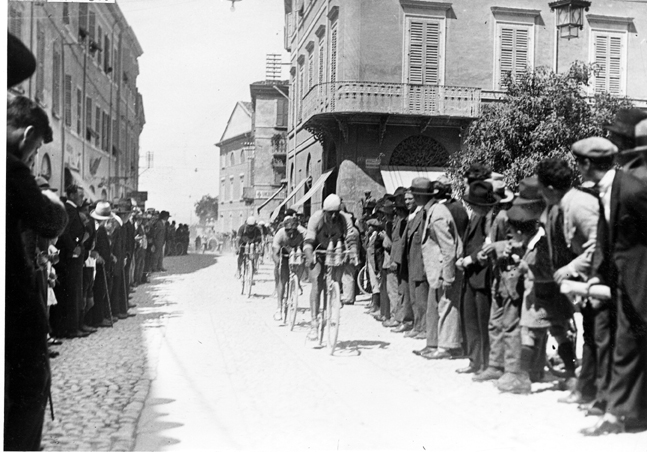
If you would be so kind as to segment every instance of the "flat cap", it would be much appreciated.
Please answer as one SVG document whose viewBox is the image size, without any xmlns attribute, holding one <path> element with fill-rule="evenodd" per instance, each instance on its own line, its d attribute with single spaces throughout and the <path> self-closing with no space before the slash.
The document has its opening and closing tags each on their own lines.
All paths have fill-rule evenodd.
<svg viewBox="0 0 647 452">
<path fill-rule="evenodd" d="M 618 152 L 617 146 L 607 139 L 599 137 L 590 137 L 579 141 L 578 141 L 572 145 L 571 149 L 573 154 L 577 156 L 586 157 L 592 159 L 606 158 L 615 156 Z"/>
</svg>

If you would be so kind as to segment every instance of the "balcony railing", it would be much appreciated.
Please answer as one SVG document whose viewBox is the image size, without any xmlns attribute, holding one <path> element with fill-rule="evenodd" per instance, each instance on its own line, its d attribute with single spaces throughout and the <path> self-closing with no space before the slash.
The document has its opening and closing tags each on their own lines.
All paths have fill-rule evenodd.
<svg viewBox="0 0 647 452">
<path fill-rule="evenodd" d="M 475 118 L 480 115 L 480 88 L 456 87 L 433 85 L 418 85 L 398 83 L 364 82 L 337 82 L 320 84 L 313 86 L 303 99 L 300 111 L 301 116 L 298 120 L 306 120 L 315 115 L 325 113 L 368 113 L 431 116 L 445 116 Z"/>
</svg>

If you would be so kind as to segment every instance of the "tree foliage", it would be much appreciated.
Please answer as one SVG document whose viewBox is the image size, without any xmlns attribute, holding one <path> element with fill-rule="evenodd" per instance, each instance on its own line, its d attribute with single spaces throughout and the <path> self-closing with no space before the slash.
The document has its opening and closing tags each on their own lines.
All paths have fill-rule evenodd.
<svg viewBox="0 0 647 452">
<path fill-rule="evenodd" d="M 218 197 L 212 197 L 209 195 L 204 195 L 199 201 L 195 203 L 195 211 L 196 215 L 200 218 L 200 223 L 203 224 L 209 219 L 214 219 L 214 220 L 218 218 Z"/>
<path fill-rule="evenodd" d="M 594 67 L 575 62 L 567 73 L 556 74 L 543 66 L 513 79 L 507 78 L 507 90 L 502 101 L 486 105 L 483 109 L 481 116 L 470 125 L 465 142 L 464 150 L 453 155 L 449 164 L 449 173 L 457 187 L 462 184 L 462 176 L 472 163 L 484 163 L 495 171 L 503 174 L 508 185 L 515 190 L 521 179 L 533 174 L 537 163 L 546 157 L 562 157 L 572 162 L 570 146 L 578 140 L 593 136 L 607 136 L 602 126 L 611 122 L 618 109 L 632 107 L 629 99 L 616 97 L 603 93 L 590 97 L 586 93 Z"/>
</svg>

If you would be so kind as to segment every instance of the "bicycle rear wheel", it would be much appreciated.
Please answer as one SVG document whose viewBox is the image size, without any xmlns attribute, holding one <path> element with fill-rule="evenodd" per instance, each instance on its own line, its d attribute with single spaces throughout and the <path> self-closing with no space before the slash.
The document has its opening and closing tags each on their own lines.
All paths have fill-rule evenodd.
<svg viewBox="0 0 647 452">
<path fill-rule="evenodd" d="M 357 278 L 357 284 L 361 293 L 365 295 L 371 293 L 371 288 L 370 279 L 368 273 L 367 265 L 364 265 L 358 273 Z"/>
<path fill-rule="evenodd" d="M 327 343 L 331 355 L 333 354 L 337 343 L 340 321 L 341 300 L 340 295 L 340 288 L 338 282 L 332 282 L 329 292 L 329 296 L 327 313 L 328 319 L 327 323 L 328 335 L 328 339 Z"/>
<path fill-rule="evenodd" d="M 298 308 L 298 298 L 299 294 L 298 283 L 298 279 L 296 275 L 292 275 L 289 281 L 288 286 L 288 297 L 287 301 L 288 307 L 288 313 L 287 315 L 289 323 L 290 331 L 292 331 L 295 325 Z"/>
<path fill-rule="evenodd" d="M 241 287 L 241 295 L 245 294 L 246 285 L 247 281 L 247 275 L 246 270 L 247 272 L 247 266 L 245 261 L 244 260 L 243 264 L 240 269 L 241 275 L 240 273 Z"/>
</svg>

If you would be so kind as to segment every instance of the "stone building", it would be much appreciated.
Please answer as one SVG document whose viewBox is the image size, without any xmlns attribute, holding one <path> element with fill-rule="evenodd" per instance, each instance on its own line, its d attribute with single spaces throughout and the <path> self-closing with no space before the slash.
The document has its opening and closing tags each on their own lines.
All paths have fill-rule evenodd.
<svg viewBox="0 0 647 452">
<path fill-rule="evenodd" d="M 292 203 L 306 213 L 321 206 L 322 199 L 330 192 L 338 192 L 350 209 L 357 211 L 366 190 L 378 196 L 410 181 L 417 173 L 435 177 L 442 172 L 449 156 L 461 149 L 465 130 L 473 119 L 478 117 L 483 103 L 497 101 L 505 91 L 502 82 L 506 73 L 516 74 L 530 67 L 546 66 L 558 71 L 567 70 L 573 61 L 596 62 L 599 68 L 592 81 L 590 93 L 604 91 L 631 98 L 637 106 L 647 107 L 647 75 L 644 49 L 647 27 L 647 9 L 644 3 L 617 1 L 591 1 L 558 0 L 550 5 L 547 0 L 457 0 L 449 2 L 422 0 L 285 0 L 285 47 L 291 54 L 290 113 L 288 132 L 288 196 L 294 197 Z M 557 18 L 567 18 L 566 7 L 589 3 L 589 10 L 577 10 L 572 18 L 580 19 L 582 27 L 558 27 Z"/>
<path fill-rule="evenodd" d="M 137 191 L 139 163 L 139 138 L 145 123 L 143 101 L 136 84 L 139 72 L 138 59 L 143 52 L 134 33 L 117 4 L 34 2 L 8 1 L 8 30 L 19 38 L 35 54 L 38 64 L 36 73 L 28 80 L 10 90 L 14 94 L 22 94 L 36 100 L 49 115 L 55 140 L 41 148 L 34 170 L 35 174 L 44 176 L 52 187 L 62 189 L 73 182 L 84 186 L 88 198 L 113 200 Z"/>
<path fill-rule="evenodd" d="M 234 108 L 221 138 L 217 145 L 220 150 L 220 175 L 218 232 L 237 230 L 251 214 L 260 220 L 269 222 L 271 213 L 284 201 L 286 193 L 286 134 L 288 119 L 288 85 L 286 81 L 268 81 L 255 82 L 250 85 L 251 102 L 238 102 Z"/>
</svg>

